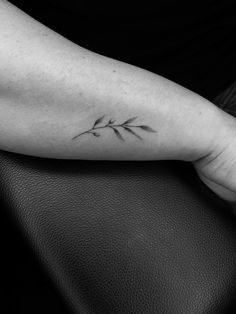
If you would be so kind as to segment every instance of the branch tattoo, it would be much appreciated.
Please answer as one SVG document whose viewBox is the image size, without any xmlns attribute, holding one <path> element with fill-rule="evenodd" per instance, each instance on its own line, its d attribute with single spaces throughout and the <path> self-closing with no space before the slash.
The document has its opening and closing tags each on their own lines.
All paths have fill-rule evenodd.
<svg viewBox="0 0 236 314">
<path fill-rule="evenodd" d="M 134 133 L 134 128 L 139 128 L 147 132 L 154 132 L 156 133 L 157 131 L 146 125 L 131 125 L 131 123 L 138 117 L 134 117 L 127 120 L 121 124 L 113 124 L 117 121 L 110 119 L 105 125 L 101 126 L 102 121 L 103 122 L 105 115 L 96 120 L 92 128 L 73 137 L 72 140 L 73 140 L 84 134 L 91 134 L 96 137 L 100 137 L 100 133 L 96 132 L 97 129 L 101 130 L 107 128 L 109 128 L 114 131 L 114 133 L 117 137 L 119 139 L 122 141 L 126 141 L 125 140 L 121 133 L 119 129 L 120 128 L 124 130 L 128 133 L 131 134 L 137 138 L 141 140 L 143 140 L 143 139 L 140 135 L 135 132 Z"/>
</svg>

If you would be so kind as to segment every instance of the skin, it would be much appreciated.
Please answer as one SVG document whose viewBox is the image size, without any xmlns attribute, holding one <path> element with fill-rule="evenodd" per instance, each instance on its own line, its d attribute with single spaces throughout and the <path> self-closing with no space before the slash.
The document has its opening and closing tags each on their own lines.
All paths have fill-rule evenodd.
<svg viewBox="0 0 236 314">
<path fill-rule="evenodd" d="M 0 1 L 0 149 L 27 155 L 49 158 L 101 160 L 153 160 L 174 159 L 192 162 L 202 181 L 221 197 L 227 200 L 236 200 L 236 140 L 236 123 L 234 118 L 197 94 L 161 76 L 131 65 L 95 53 L 77 45 L 51 30 L 6 1 Z"/>
</svg>

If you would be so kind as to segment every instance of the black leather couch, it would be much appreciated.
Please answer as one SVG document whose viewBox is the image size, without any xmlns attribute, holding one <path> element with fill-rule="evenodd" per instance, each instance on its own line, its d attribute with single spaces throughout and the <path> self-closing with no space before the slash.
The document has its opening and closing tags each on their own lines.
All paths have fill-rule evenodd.
<svg viewBox="0 0 236 314">
<path fill-rule="evenodd" d="M 83 314 L 148 313 L 175 314 L 232 313 L 236 312 L 236 218 L 225 202 L 220 199 L 199 180 L 191 164 L 178 161 L 107 161 L 57 160 L 32 157 L 1 151 L 0 156 L 1 234 L 2 284 L 4 293 L 1 313 L 79 313 Z"/>
</svg>

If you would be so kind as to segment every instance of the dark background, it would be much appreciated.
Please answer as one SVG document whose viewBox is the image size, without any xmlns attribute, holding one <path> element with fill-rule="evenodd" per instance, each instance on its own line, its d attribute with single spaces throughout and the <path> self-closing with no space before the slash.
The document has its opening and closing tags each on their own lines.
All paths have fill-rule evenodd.
<svg viewBox="0 0 236 314">
<path fill-rule="evenodd" d="M 29 0 L 14 0 L 10 1 L 41 22 L 80 45 L 91 50 L 116 59 L 136 65 L 164 76 L 210 99 L 229 86 L 235 79 L 235 37 L 236 23 L 234 5 L 233 1 L 200 1 L 192 3 L 191 1 L 158 1 L 156 8 L 146 1 L 142 6 L 129 8 L 126 3 L 118 2 L 110 2 L 110 5 L 85 1 L 66 0 L 68 1 L 50 0 L 33 1 Z M 3 305 L 7 309 L 5 313 L 45 313 L 45 308 L 50 313 L 70 313 L 45 273 L 39 262 L 11 217 L 5 211 L 1 209 L 2 266 L 2 277 L 7 279 L 2 281 L 4 290 Z"/>
<path fill-rule="evenodd" d="M 141 4 L 128 5 L 129 1 L 109 2 L 101 1 L 97 2 L 73 0 L 43 0 L 39 1 L 25 0 L 12 0 L 12 2 L 35 18 L 56 31 L 80 45 L 93 51 L 146 69 L 168 78 L 192 90 L 209 99 L 215 97 L 232 83 L 235 79 L 235 59 L 236 53 L 235 44 L 236 18 L 235 1 L 231 0 L 219 1 L 210 0 L 192 1 L 177 1 L 165 0 L 152 2 L 147 0 Z"/>
</svg>

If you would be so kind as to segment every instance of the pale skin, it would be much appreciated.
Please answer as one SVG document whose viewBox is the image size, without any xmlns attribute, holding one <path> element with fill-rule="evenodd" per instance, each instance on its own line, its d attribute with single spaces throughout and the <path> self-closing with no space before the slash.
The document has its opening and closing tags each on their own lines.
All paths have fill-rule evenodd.
<svg viewBox="0 0 236 314">
<path fill-rule="evenodd" d="M 236 122 L 234 118 L 197 94 L 163 77 L 142 69 L 95 53 L 77 45 L 51 30 L 6 1 L 0 0 L 0 149 L 22 154 L 47 158 L 102 160 L 157 160 L 172 159 L 192 162 L 203 182 L 222 198 L 229 201 L 236 201 Z"/>
</svg>

